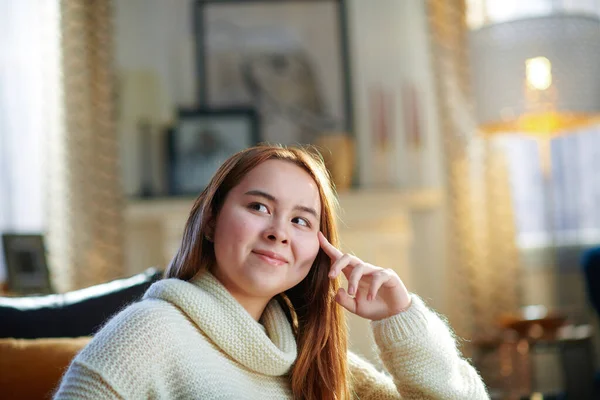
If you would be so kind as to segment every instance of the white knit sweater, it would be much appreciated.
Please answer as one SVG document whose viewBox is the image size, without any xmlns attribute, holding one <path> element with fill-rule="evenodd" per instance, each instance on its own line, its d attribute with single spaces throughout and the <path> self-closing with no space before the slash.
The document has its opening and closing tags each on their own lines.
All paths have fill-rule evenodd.
<svg viewBox="0 0 600 400">
<path fill-rule="evenodd" d="M 290 325 L 278 303 L 271 300 L 264 312 L 260 323 L 254 320 L 212 274 L 206 273 L 193 282 L 171 279 L 159 281 L 150 287 L 142 300 L 128 307 L 114 317 L 74 359 L 55 394 L 56 399 L 289 399 L 291 395 L 288 373 L 297 356 L 296 342 Z M 479 375 L 458 353 L 450 331 L 438 316 L 428 309 L 418 297 L 414 295 L 412 307 L 403 313 L 372 324 L 374 336 L 389 375 L 378 371 L 371 365 L 352 353 L 348 354 L 351 390 L 359 399 L 455 399 L 466 400 L 489 399 Z"/>
</svg>

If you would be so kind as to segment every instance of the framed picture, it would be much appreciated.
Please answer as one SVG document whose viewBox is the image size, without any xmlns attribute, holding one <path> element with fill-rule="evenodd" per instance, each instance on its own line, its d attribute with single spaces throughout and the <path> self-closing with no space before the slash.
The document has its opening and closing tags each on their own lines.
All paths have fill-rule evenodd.
<svg viewBox="0 0 600 400">
<path fill-rule="evenodd" d="M 334 132 L 352 135 L 353 128 L 349 52 L 345 0 L 196 0 L 194 13 L 197 57 L 198 93 L 199 104 L 209 107 L 249 105 L 257 109 L 261 117 L 261 134 L 264 141 L 285 144 L 314 144 L 316 137 Z"/>
<path fill-rule="evenodd" d="M 259 119 L 255 110 L 247 108 L 233 108 L 229 109 L 203 109 L 179 110 L 177 124 L 168 134 L 169 191 L 171 195 L 185 195 L 196 196 L 206 187 L 214 174 L 224 161 L 235 153 L 258 143 L 260 139 L 259 132 Z"/>
<path fill-rule="evenodd" d="M 50 277 L 46 259 L 46 254 L 43 236 L 38 234 L 2 234 L 2 240 L 5 262 L 8 274 L 8 287 L 11 292 L 22 294 L 48 294 L 53 292 L 50 281 Z"/>
</svg>

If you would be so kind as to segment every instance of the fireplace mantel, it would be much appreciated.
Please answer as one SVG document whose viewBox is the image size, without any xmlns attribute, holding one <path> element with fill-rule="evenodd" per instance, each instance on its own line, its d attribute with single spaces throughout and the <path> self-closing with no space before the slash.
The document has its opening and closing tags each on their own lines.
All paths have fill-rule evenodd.
<svg viewBox="0 0 600 400">
<path fill-rule="evenodd" d="M 441 203 L 441 193 L 436 190 L 403 191 L 395 190 L 359 190 L 343 192 L 339 196 L 341 211 L 339 224 L 342 249 L 383 267 L 403 270 L 409 280 L 407 258 L 403 251 L 409 247 L 412 239 L 410 213 L 436 208 Z M 185 223 L 194 200 L 190 198 L 163 198 L 154 200 L 133 200 L 128 202 L 125 213 L 127 236 L 126 262 L 130 273 L 136 273 L 150 266 L 165 267 L 178 248 Z M 387 255 L 395 256 L 388 260 Z"/>
</svg>

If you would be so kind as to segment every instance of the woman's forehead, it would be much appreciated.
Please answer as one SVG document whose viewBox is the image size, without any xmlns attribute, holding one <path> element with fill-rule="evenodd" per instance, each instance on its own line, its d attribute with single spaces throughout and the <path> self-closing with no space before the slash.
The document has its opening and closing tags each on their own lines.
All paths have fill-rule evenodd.
<svg viewBox="0 0 600 400">
<path fill-rule="evenodd" d="M 311 175 L 304 169 L 292 162 L 280 160 L 269 160 L 260 164 L 248 172 L 236 188 L 238 192 L 244 193 L 250 190 L 258 190 L 263 191 L 274 197 L 279 201 L 289 201 L 300 202 L 304 205 L 313 207 L 319 210 L 321 205 L 318 185 Z"/>
</svg>

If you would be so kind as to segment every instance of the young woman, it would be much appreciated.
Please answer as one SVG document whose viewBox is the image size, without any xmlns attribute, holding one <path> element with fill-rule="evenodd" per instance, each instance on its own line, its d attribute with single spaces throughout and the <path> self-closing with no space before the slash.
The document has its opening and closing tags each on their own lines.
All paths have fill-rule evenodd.
<svg viewBox="0 0 600 400">
<path fill-rule="evenodd" d="M 337 249 L 336 197 L 323 164 L 318 157 L 303 149 L 272 146 L 259 146 L 239 152 L 224 163 L 194 204 L 184 231 L 181 246 L 168 268 L 164 279 L 152 285 L 142 299 L 116 315 L 75 358 L 62 380 L 55 398 L 194 399 L 413 399 L 487 399 L 488 395 L 475 369 L 459 355 L 449 328 L 416 295 L 409 293 L 395 271 L 376 267 Z M 343 309 L 372 321 L 373 333 L 387 372 L 381 372 L 347 350 L 346 329 Z M 341 274 L 348 280 L 348 290 L 340 288 Z"/>
</svg>

